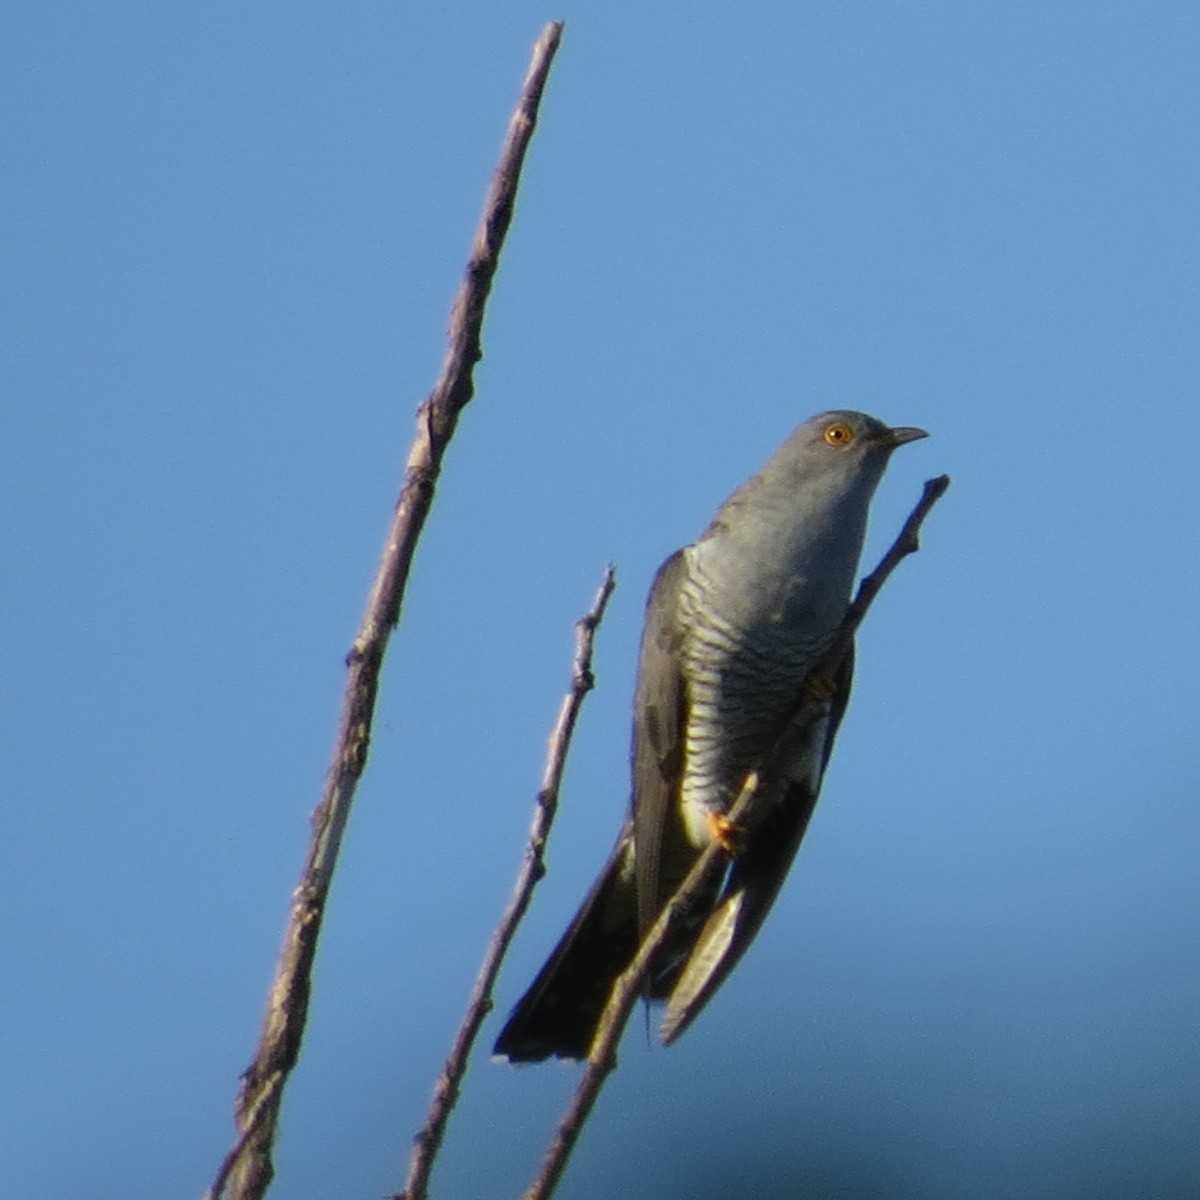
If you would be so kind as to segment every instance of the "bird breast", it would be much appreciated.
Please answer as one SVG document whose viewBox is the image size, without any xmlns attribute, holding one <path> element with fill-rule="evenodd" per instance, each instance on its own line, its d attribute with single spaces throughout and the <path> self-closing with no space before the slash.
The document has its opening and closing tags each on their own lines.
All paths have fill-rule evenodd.
<svg viewBox="0 0 1200 1200">
<path fill-rule="evenodd" d="M 847 587 L 838 595 L 817 587 L 778 559 L 751 563 L 704 553 L 704 542 L 685 550 L 685 572 L 679 598 L 681 672 L 686 692 L 685 750 L 681 788 L 682 812 L 691 841 L 703 846 L 709 813 L 727 811 L 749 771 L 757 767 L 795 708 L 805 676 L 830 643 L 845 608 Z"/>
</svg>

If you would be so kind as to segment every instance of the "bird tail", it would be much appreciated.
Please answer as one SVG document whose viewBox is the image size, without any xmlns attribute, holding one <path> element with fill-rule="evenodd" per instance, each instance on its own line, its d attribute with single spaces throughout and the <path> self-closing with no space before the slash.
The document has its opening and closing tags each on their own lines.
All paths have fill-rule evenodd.
<svg viewBox="0 0 1200 1200">
<path fill-rule="evenodd" d="M 528 990 L 513 1009 L 496 1042 L 493 1053 L 512 1062 L 535 1062 L 551 1057 L 578 1059 L 585 1058 L 616 977 L 626 969 L 638 949 L 639 933 L 631 824 L 627 822 L 609 859 L 571 923 Z"/>
</svg>

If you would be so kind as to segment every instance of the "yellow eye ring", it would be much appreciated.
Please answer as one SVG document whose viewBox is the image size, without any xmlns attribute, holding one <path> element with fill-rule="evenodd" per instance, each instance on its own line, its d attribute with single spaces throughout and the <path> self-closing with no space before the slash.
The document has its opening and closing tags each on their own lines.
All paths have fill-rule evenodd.
<svg viewBox="0 0 1200 1200">
<path fill-rule="evenodd" d="M 845 422 L 835 422 L 825 429 L 823 436 L 827 444 L 834 447 L 843 447 L 852 443 L 855 438 L 854 431 Z"/>
</svg>

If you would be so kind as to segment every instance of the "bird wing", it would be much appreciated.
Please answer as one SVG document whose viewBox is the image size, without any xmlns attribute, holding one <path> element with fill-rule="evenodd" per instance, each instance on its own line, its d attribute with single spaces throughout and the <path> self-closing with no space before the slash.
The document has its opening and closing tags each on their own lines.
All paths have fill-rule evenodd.
<svg viewBox="0 0 1200 1200">
<path fill-rule="evenodd" d="M 678 806 L 678 792 L 683 763 L 686 695 L 680 667 L 681 638 L 677 607 L 683 568 L 683 551 L 677 551 L 659 567 L 648 596 L 635 696 L 632 743 L 632 812 L 639 919 L 643 932 L 655 919 L 662 898 L 677 886 L 681 858 L 685 874 L 689 864 Z"/>
<path fill-rule="evenodd" d="M 781 789 L 777 800 L 768 801 L 763 817 L 746 830 L 745 841 L 733 861 L 724 888 L 672 990 L 659 1034 L 665 1045 L 673 1041 L 688 1027 L 738 962 L 766 918 L 799 847 L 816 804 L 822 779 L 849 698 L 853 669 L 852 647 L 833 680 L 833 693 L 828 714 L 809 728 L 806 735 L 815 742 L 793 758 L 794 767 L 774 784 Z"/>
</svg>

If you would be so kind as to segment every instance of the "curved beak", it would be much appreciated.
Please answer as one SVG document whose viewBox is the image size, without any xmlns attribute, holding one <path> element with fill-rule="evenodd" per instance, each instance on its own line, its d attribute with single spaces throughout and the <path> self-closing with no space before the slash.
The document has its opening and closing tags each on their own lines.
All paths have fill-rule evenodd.
<svg viewBox="0 0 1200 1200">
<path fill-rule="evenodd" d="M 928 437 L 929 435 L 926 430 L 916 427 L 895 427 L 888 430 L 887 440 L 893 448 L 910 442 Z"/>
</svg>

